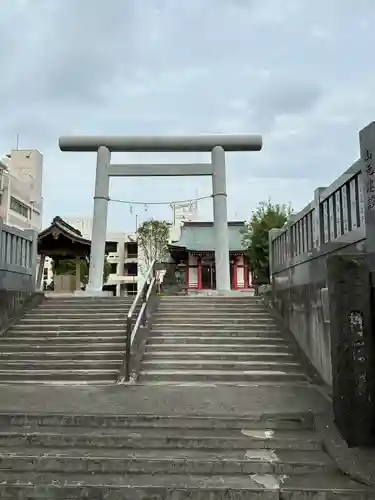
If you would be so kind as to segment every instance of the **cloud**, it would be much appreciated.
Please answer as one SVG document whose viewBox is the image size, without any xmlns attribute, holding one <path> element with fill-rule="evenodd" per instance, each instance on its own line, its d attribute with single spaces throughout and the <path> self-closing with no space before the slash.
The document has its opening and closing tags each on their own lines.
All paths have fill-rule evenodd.
<svg viewBox="0 0 375 500">
<path fill-rule="evenodd" d="M 356 2 L 291 0 L 215 0 L 215 8 L 206 0 L 112 0 L 108 2 L 97 0 L 14 0 L 10 2 L 0 1 L 0 60 L 2 71 L 0 90 L 0 148 L 4 153 L 14 146 L 16 134 L 20 134 L 20 147 L 39 148 L 45 155 L 44 190 L 46 223 L 55 215 L 91 215 L 96 155 L 61 153 L 56 145 L 60 134 L 186 134 L 216 132 L 251 132 L 264 134 L 264 150 L 259 153 L 228 153 L 228 204 L 230 217 L 245 217 L 263 196 L 301 206 L 309 202 L 316 186 L 328 184 L 358 157 L 358 131 L 375 117 L 373 94 L 375 74 L 367 54 L 375 41 L 372 25 L 375 14 L 374 0 L 360 0 Z M 210 179 L 185 178 L 184 182 L 174 179 L 123 179 L 111 184 L 116 197 L 145 201 L 185 198 L 210 194 Z M 132 155 L 121 155 L 121 161 L 200 161 L 208 155 Z M 134 228 L 134 217 L 123 204 L 110 208 L 110 227 L 119 230 Z M 211 211 L 210 200 L 201 202 L 201 218 L 210 217 Z M 155 216 L 168 217 L 170 213 L 168 206 L 153 207 Z M 139 218 L 148 214 L 139 204 Z"/>
</svg>

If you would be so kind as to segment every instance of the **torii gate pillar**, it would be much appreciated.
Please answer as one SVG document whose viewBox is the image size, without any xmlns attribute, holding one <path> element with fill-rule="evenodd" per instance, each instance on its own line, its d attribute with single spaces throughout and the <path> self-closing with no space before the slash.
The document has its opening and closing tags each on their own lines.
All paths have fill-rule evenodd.
<svg viewBox="0 0 375 500">
<path fill-rule="evenodd" d="M 64 151 L 79 151 L 83 152 L 96 151 L 97 155 L 92 238 L 89 275 L 89 280 L 86 292 L 90 295 L 101 295 L 103 285 L 103 274 L 109 193 L 109 177 L 114 176 L 126 177 L 131 176 L 189 176 L 212 175 L 212 186 L 215 244 L 216 280 L 218 293 L 224 293 L 230 291 L 230 272 L 228 230 L 225 156 L 225 151 L 260 151 L 262 147 L 262 139 L 261 135 L 236 134 L 234 135 L 208 135 L 164 137 L 61 137 L 59 141 L 60 149 Z M 111 151 L 120 152 L 183 152 L 200 151 L 211 152 L 211 163 L 182 164 L 166 165 L 133 165 L 110 164 Z"/>
</svg>

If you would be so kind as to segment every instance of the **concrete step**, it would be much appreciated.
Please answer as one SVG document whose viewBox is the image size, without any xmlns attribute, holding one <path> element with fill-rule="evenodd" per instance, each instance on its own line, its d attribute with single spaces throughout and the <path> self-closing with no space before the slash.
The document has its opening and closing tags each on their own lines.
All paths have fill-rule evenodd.
<svg viewBox="0 0 375 500">
<path fill-rule="evenodd" d="M 151 337 L 148 342 L 146 348 L 149 351 L 153 349 L 161 350 L 162 349 L 173 350 L 174 347 L 181 351 L 181 345 L 183 345 L 185 350 L 193 348 L 194 351 L 199 350 L 211 350 L 216 351 L 218 346 L 222 346 L 222 350 L 231 350 L 235 349 L 241 352 L 254 352 L 261 351 L 284 352 L 288 350 L 288 345 L 278 342 L 274 343 L 266 342 L 255 342 L 251 340 L 248 343 L 245 338 L 227 337 L 206 337 L 200 341 L 195 337 L 181 337 L 177 339 L 166 339 L 163 337 Z"/>
<path fill-rule="evenodd" d="M 82 337 L 69 337 L 66 341 L 58 339 L 45 341 L 42 339 L 36 339 L 30 338 L 26 340 L 23 338 L 12 340 L 18 340 L 18 342 L 15 341 L 1 345 L 2 354 L 14 353 L 18 352 L 26 355 L 30 352 L 37 350 L 37 352 L 43 354 L 48 352 L 63 353 L 68 353 L 72 351 L 79 353 L 87 351 L 95 351 L 99 352 L 105 350 L 116 350 L 122 353 L 125 345 L 124 337 L 114 337 L 102 338 L 92 337 L 88 343 L 88 338 Z"/>
<path fill-rule="evenodd" d="M 202 311 L 209 313 L 214 313 L 218 311 L 222 312 L 237 313 L 254 314 L 258 313 L 265 314 L 270 314 L 269 310 L 265 306 L 261 305 L 238 305 L 218 304 L 214 305 L 206 304 L 193 304 L 188 306 L 184 305 L 177 305 L 160 303 L 158 310 L 159 314 L 170 313 L 175 313 L 182 314 L 188 311 L 194 313 L 198 313 Z"/>
<path fill-rule="evenodd" d="M 306 376 L 297 369 L 279 370 L 227 370 L 222 369 L 218 370 L 204 369 L 205 370 L 193 369 L 158 369 L 160 370 L 145 369 L 143 365 L 139 377 L 140 382 L 148 380 L 173 381 L 171 382 L 183 381 L 214 381 L 218 382 L 223 381 L 231 381 L 235 382 L 244 381 L 265 381 L 269 382 L 286 381 L 302 381 L 306 380 Z"/>
<path fill-rule="evenodd" d="M 151 338 L 156 338 L 179 342 L 179 339 L 184 339 L 189 338 L 194 339 L 197 341 L 203 341 L 208 338 L 224 338 L 233 339 L 235 343 L 245 339 L 250 342 L 260 343 L 264 342 L 273 343 L 287 343 L 277 331 L 274 332 L 270 331 L 258 331 L 250 332 L 243 330 L 208 330 L 204 331 L 196 330 L 179 330 L 175 332 L 163 330 L 154 330 L 153 328 Z"/>
<path fill-rule="evenodd" d="M 194 388 L 195 390 L 198 388 L 222 388 L 226 387 L 235 388 L 257 388 L 261 387 L 266 388 L 275 387 L 280 389 L 285 388 L 289 389 L 294 388 L 298 389 L 311 387 L 310 383 L 307 379 L 303 380 L 291 381 L 286 380 L 270 381 L 265 380 L 263 381 L 243 381 L 239 380 L 235 381 L 222 381 L 224 380 L 217 381 L 208 379 L 199 381 L 194 380 L 188 381 L 158 380 L 150 380 L 146 379 L 145 381 L 137 381 L 137 387 L 151 387 L 158 388 L 158 387 L 171 389 L 184 388 Z"/>
<path fill-rule="evenodd" d="M 197 344 L 184 344 L 163 343 L 155 345 L 147 344 L 145 352 L 151 354 L 156 351 L 158 352 L 167 351 L 171 352 L 174 351 L 180 352 L 183 345 L 183 350 L 187 353 L 192 353 L 194 354 L 199 351 L 208 353 L 211 352 L 223 351 L 236 353 L 241 352 L 249 353 L 268 352 L 276 353 L 283 352 L 288 352 L 287 347 L 281 348 L 277 346 L 263 345 L 259 345 L 256 347 L 244 344 L 235 344 L 231 343 L 221 344 L 207 344 L 203 343 Z"/>
<path fill-rule="evenodd" d="M 212 475 L 208 477 L 203 475 L 161 474 L 79 474 L 79 481 L 76 474 L 66 474 L 62 477 L 56 477 L 56 473 L 44 473 L 40 474 L 30 473 L 6 472 L 0 474 L 1 497 L 5 500 L 71 500 L 86 499 L 131 500 L 234 500 L 280 500 L 311 500 L 341 498 L 347 500 L 373 500 L 373 493 L 370 489 L 335 472 L 323 474 L 303 474 L 286 477 L 275 474 L 254 475 L 225 475 L 225 482 L 222 475 Z"/>
<path fill-rule="evenodd" d="M 182 360 L 148 359 L 143 360 L 142 366 L 144 371 L 153 370 L 162 370 L 166 369 L 171 370 L 187 370 L 191 369 L 196 370 L 258 370 L 256 371 L 263 370 L 287 370 L 292 368 L 294 369 L 299 367 L 299 363 L 291 360 L 255 360 L 230 360 L 226 359 L 216 360 L 207 359 L 203 357 L 199 360 L 194 360 L 188 359 Z M 5 367 L 4 363 L 0 363 L 0 367 Z"/>
<path fill-rule="evenodd" d="M 91 310 L 83 311 L 71 310 L 73 311 L 63 311 L 65 310 L 55 311 L 56 310 L 48 311 L 43 310 L 41 311 L 30 311 L 22 320 L 29 322 L 39 320 L 44 320 L 54 321 L 57 319 L 66 320 L 71 318 L 75 320 L 76 319 L 82 319 L 85 321 L 88 319 L 98 317 L 99 319 L 111 321 L 113 319 L 123 319 L 128 315 L 128 310 L 125 310 L 117 312 L 106 311 L 100 312 Z"/>
<path fill-rule="evenodd" d="M 175 337 L 182 336 L 196 336 L 201 337 L 210 336 L 218 334 L 224 334 L 225 336 L 250 337 L 260 337 L 265 338 L 270 337 L 276 338 L 274 337 L 282 338 L 279 330 L 273 327 L 249 328 L 239 328 L 227 327 L 221 328 L 218 326 L 214 328 L 210 328 L 210 324 L 203 327 L 193 328 L 186 328 L 162 326 L 153 325 L 152 332 L 160 336 L 171 336 Z"/>
<path fill-rule="evenodd" d="M 143 357 L 143 361 L 160 360 L 158 359 L 166 360 L 170 359 L 177 360 L 184 360 L 199 361 L 204 358 L 206 360 L 213 360 L 254 361 L 263 361 L 267 360 L 280 361 L 286 361 L 293 358 L 292 354 L 286 351 L 284 352 L 275 352 L 271 351 L 265 352 L 263 350 L 258 352 L 247 352 L 225 351 L 210 351 L 206 350 L 196 351 L 190 351 L 186 352 L 184 349 L 180 351 L 167 351 L 163 350 L 157 351 L 154 350 L 146 351 Z"/>
<path fill-rule="evenodd" d="M 98 310 L 115 311 L 128 311 L 132 305 L 133 302 L 123 303 L 119 302 L 115 303 L 92 303 L 86 302 L 82 303 L 73 303 L 71 302 L 57 303 L 54 301 L 50 302 L 43 302 L 31 310 L 36 311 L 51 311 L 55 310 L 62 311 L 67 311 L 74 310 L 78 311 L 93 310 L 100 309 Z"/>
<path fill-rule="evenodd" d="M 155 318 L 152 331 L 173 332 L 177 330 L 202 331 L 214 330 L 219 331 L 227 331 L 225 330 L 236 331 L 243 330 L 248 332 L 252 332 L 256 331 L 261 332 L 265 332 L 280 333 L 276 325 L 265 323 L 257 323 L 245 324 L 230 322 L 226 323 L 222 323 L 214 321 L 205 323 L 199 322 L 192 322 L 192 320 L 185 320 L 190 322 L 173 323 L 169 322 L 160 322 Z"/>
<path fill-rule="evenodd" d="M 100 315 L 96 316 L 93 312 L 91 316 L 81 317 L 73 316 L 64 317 L 59 315 L 54 317 L 47 316 L 24 317 L 19 321 L 18 326 L 35 325 L 39 326 L 44 324 L 49 325 L 74 326 L 84 327 L 87 325 L 99 325 L 107 326 L 108 323 L 119 325 L 123 325 L 125 322 L 126 315 L 120 316 L 114 316 L 104 317 Z"/>
<path fill-rule="evenodd" d="M 36 370 L 49 370 L 54 372 L 60 370 L 91 369 L 107 371 L 108 370 L 118 370 L 121 364 L 122 357 L 120 352 L 118 353 L 117 358 L 108 360 L 94 359 L 80 359 L 79 361 L 71 359 L 59 359 L 55 357 L 49 357 L 44 354 L 42 359 L 21 359 L 4 361 L 3 358 L 0 358 L 0 372 L 19 370 L 20 372 Z"/>
<path fill-rule="evenodd" d="M 203 476 L 198 474 L 188 476 L 180 474 L 171 475 L 167 474 L 80 474 L 78 482 L 76 474 L 67 474 L 58 479 L 55 473 L 36 474 L 32 473 L 5 472 L 0 474 L 1 497 L 6 500 L 62 500 L 94 499 L 127 500 L 206 500 L 247 500 L 251 499 L 264 500 L 298 500 L 333 499 L 333 495 L 346 500 L 373 500 L 373 493 L 370 489 L 335 472 L 327 474 L 303 474 L 287 477 L 274 474 L 256 475 L 225 475 L 225 482 L 222 475 Z"/>
<path fill-rule="evenodd" d="M 214 303 L 225 304 L 231 304 L 235 303 L 246 304 L 264 304 L 263 299 L 259 297 L 252 297 L 248 295 L 244 296 L 234 295 L 230 296 L 230 295 L 225 296 L 215 295 L 207 296 L 209 295 L 187 295 L 183 296 L 179 295 L 165 295 L 161 297 L 161 303 L 164 304 L 172 303 L 174 304 L 180 302 L 185 304 L 194 303 L 202 304 L 206 302 L 210 304 L 216 304 Z"/>
<path fill-rule="evenodd" d="M 47 297 L 42 303 L 43 305 L 50 304 L 58 305 L 63 304 L 86 305 L 96 305 L 101 304 L 105 305 L 116 304 L 123 304 L 132 303 L 135 297 L 75 297 L 69 296 L 71 297 L 59 297 L 53 298 Z"/>
<path fill-rule="evenodd" d="M 4 342 L 1 347 L 3 352 L 15 351 L 17 348 L 21 351 L 29 351 L 37 348 L 39 350 L 44 347 L 55 351 L 64 346 L 68 347 L 73 344 L 94 345 L 103 350 L 104 348 L 104 344 L 113 344 L 120 345 L 125 344 L 125 336 L 107 337 L 84 337 L 69 335 L 66 336 L 56 337 L 16 337 L 10 340 L 12 342 Z"/>
<path fill-rule="evenodd" d="M 79 307 L 81 308 L 72 307 L 70 308 L 42 307 L 32 309 L 27 312 L 27 317 L 41 315 L 39 314 L 46 315 L 72 314 L 84 314 L 82 315 L 93 313 L 93 308 L 87 308 Z M 109 314 L 120 315 L 124 314 L 127 315 L 131 306 L 124 308 L 112 307 L 114 308 L 108 307 L 103 308 L 101 307 L 95 307 L 95 314 Z M 139 306 L 136 310 L 140 310 Z"/>
<path fill-rule="evenodd" d="M 207 336 L 221 336 L 243 338 L 251 338 L 255 341 L 263 338 L 269 341 L 284 341 L 277 330 L 273 331 L 268 330 L 267 332 L 255 330 L 231 330 L 227 329 L 221 330 L 209 330 L 205 331 L 184 329 L 178 330 L 153 329 L 153 333 L 159 337 L 171 338 L 186 337 L 186 336 L 191 337 L 204 338 Z"/>
<path fill-rule="evenodd" d="M 204 317 L 195 317 L 186 313 L 182 316 L 177 317 L 174 320 L 164 317 L 159 314 L 155 317 L 155 325 L 163 325 L 178 326 L 187 325 L 196 327 L 200 325 L 211 324 L 213 322 L 217 325 L 221 326 L 228 325 L 247 325 L 252 327 L 266 325 L 275 325 L 275 321 L 270 317 L 261 317 L 257 318 L 253 317 L 248 317 L 242 318 L 235 315 L 232 317 L 212 315 Z"/>
<path fill-rule="evenodd" d="M 37 350 L 32 351 L 28 350 L 22 351 L 16 350 L 5 352 L 0 352 L 0 364 L 3 362 L 7 363 L 13 361 L 22 361 L 26 363 L 29 361 L 33 362 L 40 361 L 47 359 L 54 359 L 58 362 L 66 360 L 66 361 L 93 360 L 101 361 L 110 360 L 121 360 L 123 356 L 121 349 L 111 351 L 109 350 L 97 350 L 102 346 L 96 346 L 94 350 L 81 351 L 69 349 L 68 351 L 61 351 Z M 81 345 L 81 349 L 85 349 L 85 345 Z"/>
<path fill-rule="evenodd" d="M 251 449 L 247 450 L 216 450 L 185 450 L 113 449 L 68 449 L 64 448 L 49 450 L 47 455 L 44 448 L 34 448 L 30 450 L 25 450 L 14 448 L 0 451 L 1 468 L 14 471 L 37 472 L 91 473 L 132 473 L 155 474 L 161 473 L 170 474 L 272 474 L 315 474 L 334 470 L 334 465 L 323 451 L 268 450 Z"/>
<path fill-rule="evenodd" d="M 130 306 L 133 302 L 135 297 L 127 299 L 123 299 L 121 300 L 117 298 L 110 299 L 90 300 L 55 300 L 57 299 L 43 301 L 38 307 L 82 307 L 86 308 L 91 307 L 94 305 L 97 307 L 117 307 Z"/>
<path fill-rule="evenodd" d="M 0 429 L 6 430 L 10 427 L 16 426 L 23 429 L 39 427 L 46 430 L 50 427 L 77 428 L 92 428 L 92 430 L 115 429 L 153 429 L 162 430 L 178 429 L 181 434 L 181 430 L 198 429 L 205 430 L 209 429 L 234 430 L 252 429 L 257 430 L 288 430 L 292 431 L 313 430 L 314 420 L 312 413 L 308 412 L 293 413 L 269 412 L 248 414 L 244 416 L 235 416 L 177 415 L 132 414 L 120 415 L 95 414 L 89 415 L 76 414 L 20 413 L 0 413 Z"/>
<path fill-rule="evenodd" d="M 177 428 L 156 428 L 102 429 L 74 427 L 69 428 L 55 427 L 20 427 L 15 426 L 0 430 L 0 448 L 17 447 L 24 450 L 34 447 L 59 448 L 107 448 L 152 449 L 167 450 L 171 449 L 236 450 L 258 449 L 314 451 L 322 449 L 322 445 L 316 433 L 308 430 L 262 430 L 249 428 L 245 429 L 226 430 L 204 429 L 185 429 L 183 433 Z"/>
<path fill-rule="evenodd" d="M 40 368 L 27 370 L 27 369 L 22 370 L 18 368 L 4 370 L 0 368 L 0 382 L 3 383 L 31 383 L 29 384 L 40 382 L 57 382 L 62 384 L 67 382 L 84 383 L 100 383 L 109 382 L 114 383 L 117 379 L 118 373 L 118 369 L 93 369 L 85 368 L 81 369 L 77 368 L 72 369 L 66 368 L 56 369 L 44 369 Z"/>
<path fill-rule="evenodd" d="M 207 310 L 206 308 L 202 308 L 199 310 L 194 311 L 190 309 L 183 311 L 177 311 L 173 310 L 169 311 L 163 311 L 158 308 L 157 317 L 160 318 L 167 318 L 171 320 L 179 320 L 184 313 L 188 311 L 191 316 L 195 319 L 216 318 L 220 320 L 223 319 L 231 319 L 235 318 L 242 319 L 250 319 L 273 320 L 272 316 L 267 312 L 260 311 L 250 312 L 242 310 L 240 311 L 226 310 L 222 310 L 222 308 L 218 308 L 217 310 Z"/>
<path fill-rule="evenodd" d="M 102 337 L 125 336 L 125 328 L 96 330 L 95 328 L 83 330 L 78 328 L 73 330 L 65 329 L 52 329 L 48 330 L 46 329 L 32 330 L 28 329 L 24 330 L 15 330 L 10 332 L 0 340 L 0 344 L 4 338 L 5 342 L 16 337 L 23 337 L 36 338 L 38 337 L 55 339 L 68 336 L 93 337 Z"/>
<path fill-rule="evenodd" d="M 78 331 L 76 332 L 87 331 L 95 332 L 99 333 L 109 331 L 125 331 L 125 320 L 121 320 L 120 322 L 109 322 L 101 324 L 95 323 L 89 323 L 91 324 L 77 322 L 75 323 L 62 323 L 54 324 L 52 321 L 48 323 L 42 323 L 36 322 L 28 324 L 26 323 L 14 325 L 10 330 L 8 334 L 23 332 L 29 332 L 32 334 L 43 331 L 47 332 Z"/>
</svg>

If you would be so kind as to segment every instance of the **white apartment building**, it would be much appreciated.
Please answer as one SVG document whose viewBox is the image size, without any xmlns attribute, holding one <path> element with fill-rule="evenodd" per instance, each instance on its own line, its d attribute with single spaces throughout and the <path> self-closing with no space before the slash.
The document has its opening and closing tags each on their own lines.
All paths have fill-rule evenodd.
<svg viewBox="0 0 375 500">
<path fill-rule="evenodd" d="M 105 290 L 112 291 L 114 295 L 119 296 L 132 295 L 137 293 L 137 286 L 139 277 L 138 260 L 138 247 L 135 233 L 113 232 L 107 233 L 106 248 L 107 260 L 110 265 L 110 273 L 106 282 L 103 288 Z M 92 232 L 92 218 L 62 217 L 67 223 L 80 231 L 83 237 L 91 240 Z M 53 280 L 52 264 L 52 260 L 47 257 L 44 267 L 43 279 L 47 285 Z"/>
<path fill-rule="evenodd" d="M 42 215 L 43 205 L 42 188 L 43 166 L 43 155 L 37 150 L 13 150 L 0 160 L 0 216 L 4 223 L 22 230 L 25 229 L 34 229 L 40 232 L 42 225 Z"/>
<path fill-rule="evenodd" d="M 116 296 L 133 295 L 137 293 L 138 285 L 138 281 L 140 277 L 138 247 L 137 241 L 135 233 L 108 233 L 106 243 L 107 260 L 112 268 L 104 287 L 105 290 L 111 290 Z"/>
</svg>

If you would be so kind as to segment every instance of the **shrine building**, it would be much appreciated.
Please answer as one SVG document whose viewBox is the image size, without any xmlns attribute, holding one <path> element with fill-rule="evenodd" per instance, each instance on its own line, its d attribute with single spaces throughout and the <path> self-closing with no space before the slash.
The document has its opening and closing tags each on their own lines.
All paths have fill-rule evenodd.
<svg viewBox="0 0 375 500">
<path fill-rule="evenodd" d="M 194 221 L 190 222 L 184 222 L 181 226 L 181 231 L 179 241 L 173 241 L 169 246 L 170 256 L 176 263 L 183 273 L 181 279 L 188 290 L 212 290 L 216 289 L 216 278 L 214 244 L 214 231 L 213 222 L 201 222 Z M 228 233 L 230 260 L 230 268 L 231 290 L 248 290 L 251 286 L 252 282 L 246 248 L 242 245 L 242 232 L 245 226 L 245 222 L 238 221 L 228 222 Z"/>
</svg>

